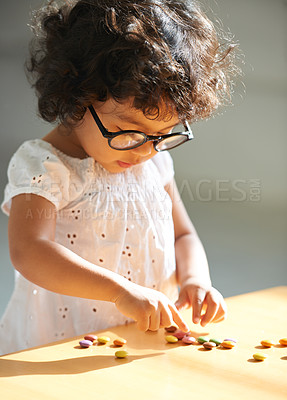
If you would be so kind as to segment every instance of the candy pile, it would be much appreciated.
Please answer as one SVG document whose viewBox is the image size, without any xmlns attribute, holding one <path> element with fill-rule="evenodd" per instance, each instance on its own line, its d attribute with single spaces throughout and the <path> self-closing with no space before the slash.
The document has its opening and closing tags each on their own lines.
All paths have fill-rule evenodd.
<svg viewBox="0 0 287 400">
<path fill-rule="evenodd" d="M 202 345 L 205 349 L 209 351 L 217 347 L 224 349 L 231 349 L 235 348 L 237 344 L 237 340 L 233 338 L 227 338 L 223 340 L 219 340 L 214 338 L 209 338 L 204 336 L 200 336 L 196 338 L 192 336 L 191 332 L 184 332 L 172 325 L 171 327 L 165 328 L 166 334 L 165 339 L 167 343 L 174 344 L 180 341 L 185 345 Z M 92 346 L 99 345 L 97 346 L 108 344 L 112 340 L 107 336 L 98 336 L 90 334 L 84 336 L 84 339 L 80 340 L 79 343 L 82 348 L 88 348 Z M 287 338 L 283 338 L 279 340 L 279 344 L 271 340 L 263 340 L 260 342 L 262 347 L 267 349 L 275 346 L 278 347 L 282 346 L 287 347 Z M 125 339 L 118 337 L 113 340 L 111 347 L 123 347 L 127 342 Z M 128 352 L 124 349 L 120 349 L 115 352 L 115 357 L 121 359 L 128 357 Z M 253 359 L 257 361 L 264 361 L 268 356 L 267 354 L 259 352 L 254 354 L 253 355 Z"/>
<path fill-rule="evenodd" d="M 197 345 L 202 344 L 206 350 L 211 350 L 216 347 L 219 346 L 226 349 L 231 349 L 236 346 L 237 340 L 233 339 L 227 338 L 221 341 L 217 339 L 212 338 L 210 339 L 206 337 L 200 336 L 196 338 L 192 337 L 190 332 L 184 332 L 180 330 L 173 326 L 171 327 L 165 328 L 166 332 L 171 333 L 171 334 L 165 336 L 166 341 L 169 343 L 177 343 L 180 339 L 184 344 L 188 344 Z"/>
<path fill-rule="evenodd" d="M 86 335 L 83 340 L 80 340 L 79 343 L 82 348 L 86 348 L 90 347 L 94 345 L 103 345 L 108 343 L 111 339 L 107 336 L 101 336 L 99 337 L 95 335 Z M 113 341 L 113 345 L 117 347 L 121 347 L 125 345 L 127 342 L 125 339 L 121 338 L 117 338 Z M 124 358 L 128 355 L 127 351 L 123 350 L 119 350 L 115 352 L 115 356 L 118 358 Z"/>
<path fill-rule="evenodd" d="M 211 350 L 218 346 L 225 349 L 232 349 L 237 346 L 237 339 L 227 338 L 221 341 L 217 339 L 212 338 L 210 339 L 206 337 L 202 336 L 195 338 L 191 336 L 191 332 L 186 333 L 178 329 L 174 326 L 165 329 L 169 334 L 165 336 L 165 340 L 169 343 L 173 344 L 181 340 L 183 344 L 202 345 L 207 350 Z M 268 356 L 264 353 L 255 353 L 252 358 L 257 361 L 264 361 Z M 270 348 L 276 345 L 276 343 L 270 340 L 262 340 L 261 345 L 266 348 Z M 279 339 L 279 345 L 283 346 L 287 346 L 287 338 Z"/>
</svg>

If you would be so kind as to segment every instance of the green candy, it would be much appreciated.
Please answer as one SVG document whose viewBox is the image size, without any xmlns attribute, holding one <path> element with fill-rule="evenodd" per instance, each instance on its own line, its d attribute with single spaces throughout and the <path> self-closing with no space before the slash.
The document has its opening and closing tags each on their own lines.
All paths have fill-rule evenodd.
<svg viewBox="0 0 287 400">
<path fill-rule="evenodd" d="M 223 342 L 216 339 L 211 339 L 208 341 L 215 343 L 217 347 L 218 346 Z"/>
<path fill-rule="evenodd" d="M 202 344 L 209 341 L 210 340 L 206 337 L 201 336 L 197 338 L 197 341 L 201 344 Z"/>
</svg>

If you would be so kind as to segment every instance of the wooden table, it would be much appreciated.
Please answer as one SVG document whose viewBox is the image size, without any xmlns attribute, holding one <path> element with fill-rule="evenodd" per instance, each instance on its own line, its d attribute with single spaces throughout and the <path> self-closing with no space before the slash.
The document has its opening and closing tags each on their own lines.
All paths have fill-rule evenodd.
<svg viewBox="0 0 287 400">
<path fill-rule="evenodd" d="M 55 399 L 82 400 L 163 399 L 191 398 L 196 400 L 217 399 L 223 400 L 248 399 L 272 400 L 287 399 L 287 348 L 279 345 L 273 348 L 261 350 L 260 341 L 264 339 L 272 339 L 277 342 L 280 338 L 287 337 L 287 287 L 278 287 L 234 297 L 227 299 L 229 314 L 227 320 L 221 323 L 209 325 L 205 328 L 190 324 L 195 336 L 208 335 L 222 339 L 229 337 L 238 338 L 237 349 L 227 350 L 217 348 L 211 351 L 206 350 L 201 346 L 185 345 L 180 342 L 176 344 L 166 344 L 164 331 L 145 333 L 138 331 L 135 325 L 122 326 L 100 333 L 110 336 L 111 340 L 119 336 L 127 339 L 128 359 L 118 359 L 114 357 L 115 349 L 110 344 L 82 349 L 78 346 L 79 337 L 57 343 L 0 357 L 0 399 L 35 400 Z M 267 353 L 269 357 L 263 362 L 253 361 L 252 354 L 259 351 Z M 183 313 L 187 321 L 192 318 L 189 310 Z"/>
</svg>

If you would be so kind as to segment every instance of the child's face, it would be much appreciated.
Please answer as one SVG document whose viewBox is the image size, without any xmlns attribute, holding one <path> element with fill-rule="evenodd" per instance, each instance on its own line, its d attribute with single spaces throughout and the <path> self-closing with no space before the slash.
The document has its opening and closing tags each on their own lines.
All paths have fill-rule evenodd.
<svg viewBox="0 0 287 400">
<path fill-rule="evenodd" d="M 157 153 L 153 146 L 153 142 L 147 142 L 137 148 L 123 151 L 112 149 L 108 143 L 108 139 L 104 138 L 92 116 L 88 109 L 84 117 L 83 124 L 76 128 L 74 137 L 78 145 L 82 147 L 86 154 L 92 157 L 108 171 L 114 173 L 122 172 L 133 165 L 141 163 L 151 158 Z M 117 103 L 113 100 L 109 100 L 104 103 L 93 105 L 102 123 L 107 130 L 111 132 L 115 132 L 123 130 L 137 130 L 145 133 L 149 135 L 159 136 L 159 134 L 167 134 L 179 123 L 177 115 L 172 116 L 168 121 L 160 120 L 153 120 L 146 118 L 142 112 L 131 107 L 131 103 L 127 101 L 121 104 Z"/>
</svg>

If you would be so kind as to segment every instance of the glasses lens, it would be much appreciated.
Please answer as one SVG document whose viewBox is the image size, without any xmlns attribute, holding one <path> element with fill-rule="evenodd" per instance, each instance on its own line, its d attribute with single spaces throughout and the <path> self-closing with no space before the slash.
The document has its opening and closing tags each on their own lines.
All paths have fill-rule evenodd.
<svg viewBox="0 0 287 400">
<path fill-rule="evenodd" d="M 110 143 L 111 144 L 109 145 L 115 149 L 123 150 L 121 149 L 130 149 L 138 146 L 145 142 L 145 136 L 139 133 L 131 133 L 133 132 L 126 134 L 121 134 L 111 139 Z"/>
<path fill-rule="evenodd" d="M 156 150 L 158 151 L 162 151 L 170 149 L 179 145 L 183 143 L 187 140 L 187 136 L 182 134 L 178 134 L 180 135 L 173 136 L 169 138 L 162 139 L 161 141 L 156 144 Z"/>
</svg>

